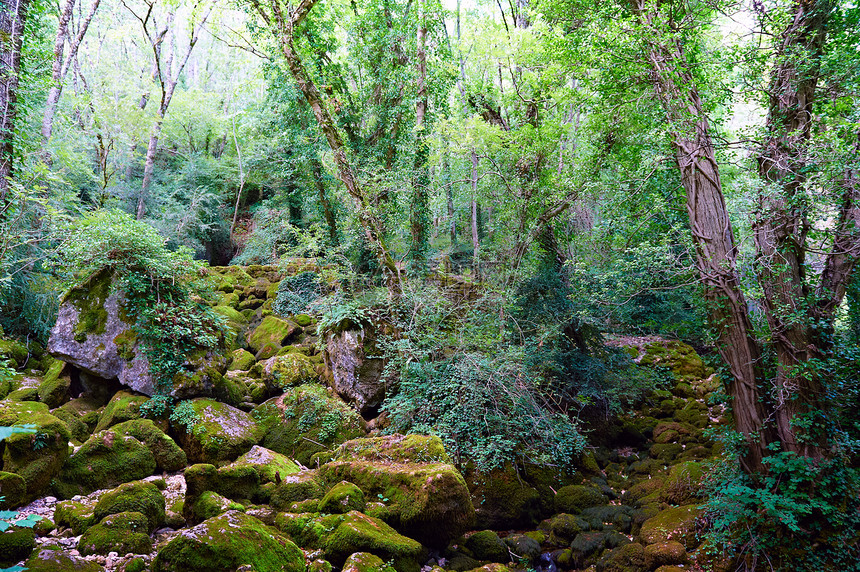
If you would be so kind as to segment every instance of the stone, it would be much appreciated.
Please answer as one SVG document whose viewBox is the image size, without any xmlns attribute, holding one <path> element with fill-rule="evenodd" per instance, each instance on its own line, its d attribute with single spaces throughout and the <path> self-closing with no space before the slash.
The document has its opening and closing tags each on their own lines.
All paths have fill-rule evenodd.
<svg viewBox="0 0 860 572">
<path fill-rule="evenodd" d="M 36 544 L 34 531 L 30 528 L 18 527 L 13 526 L 0 533 L 0 566 L 9 566 L 27 558 L 27 557 L 34 548 Z"/>
<path fill-rule="evenodd" d="M 372 554 L 364 552 L 359 552 L 349 556 L 342 567 L 342 572 L 394 572 L 394 569 L 386 565 L 381 558 Z"/>
<path fill-rule="evenodd" d="M 540 492 L 526 481 L 513 465 L 509 464 L 484 473 L 471 470 L 467 473 L 467 482 L 476 511 L 476 527 L 500 530 L 532 527 L 541 519 L 544 514 Z"/>
<path fill-rule="evenodd" d="M 329 334 L 326 339 L 326 348 L 324 354 L 324 360 L 332 381 L 332 386 L 343 399 L 354 406 L 363 414 L 369 413 L 380 406 L 386 395 L 386 384 L 381 375 L 385 362 L 380 358 L 375 357 L 374 338 L 366 329 L 358 330 L 348 329 L 337 333 Z"/>
<path fill-rule="evenodd" d="M 41 549 L 32 553 L 25 563 L 25 569 L 29 572 L 103 572 L 105 568 L 96 562 L 58 550 L 50 549 Z"/>
<path fill-rule="evenodd" d="M 470 551 L 475 558 L 481 561 L 487 561 L 501 563 L 505 563 L 510 560 L 510 556 L 507 545 L 503 542 L 496 532 L 489 530 L 483 530 L 475 533 L 467 537 L 465 543 L 465 548 Z"/>
<path fill-rule="evenodd" d="M 97 524 L 88 528 L 81 537 L 78 546 L 81 555 L 87 555 L 96 554 L 107 555 L 112 552 L 123 554 L 131 553 L 136 554 L 147 554 L 152 551 L 152 541 L 147 531 L 147 517 L 142 513 L 130 511 L 108 515 Z"/>
<path fill-rule="evenodd" d="M 697 502 L 701 495 L 700 487 L 704 472 L 700 463 L 689 461 L 672 466 L 663 486 L 659 492 L 659 500 L 664 503 L 676 505 L 688 505 Z"/>
<path fill-rule="evenodd" d="M 417 542 L 400 534 L 381 520 L 353 511 L 344 515 L 344 519 L 324 541 L 325 558 L 336 566 L 345 561 L 348 556 L 356 552 L 367 552 L 375 555 L 386 561 L 393 560 L 395 570 L 406 572 L 418 572 L 424 551 L 423 547 Z"/>
<path fill-rule="evenodd" d="M 0 510 L 6 510 L 23 504 L 27 491 L 26 481 L 18 474 L 0 471 Z"/>
<path fill-rule="evenodd" d="M 697 521 L 704 511 L 696 505 L 686 505 L 678 507 L 665 509 L 643 523 L 640 532 L 640 538 L 645 545 L 671 541 L 676 541 L 682 544 L 686 549 L 690 550 L 698 546 Z"/>
<path fill-rule="evenodd" d="M 95 521 L 101 521 L 106 517 L 113 514 L 132 511 L 144 515 L 148 523 L 148 531 L 152 532 L 157 528 L 162 525 L 165 519 L 165 499 L 158 487 L 153 482 L 143 481 L 137 481 L 124 484 L 117 488 L 102 495 L 96 504 L 94 510 Z"/>
<path fill-rule="evenodd" d="M 266 383 L 268 387 L 274 390 L 281 390 L 307 382 L 317 381 L 319 377 L 314 363 L 309 357 L 302 353 L 292 351 L 276 355 L 262 361 L 262 378 Z"/>
<path fill-rule="evenodd" d="M 51 360 L 52 362 L 37 390 L 40 403 L 44 403 L 53 409 L 59 407 L 70 399 L 69 391 L 72 384 L 70 368 L 64 362 L 57 360 Z"/>
<path fill-rule="evenodd" d="M 555 506 L 557 511 L 562 513 L 577 514 L 586 508 L 608 504 L 608 498 L 597 489 L 592 487 L 580 485 L 569 485 L 559 489 L 555 499 Z"/>
<path fill-rule="evenodd" d="M 601 558 L 598 564 L 598 569 L 604 572 L 645 572 L 648 570 L 645 564 L 645 549 L 641 544 L 635 543 L 630 543 L 608 552 Z"/>
<path fill-rule="evenodd" d="M 135 393 L 127 390 L 123 390 L 116 393 L 104 409 L 99 417 L 99 421 L 95 428 L 95 432 L 110 428 L 112 426 L 126 421 L 139 419 L 141 417 L 140 412 L 140 407 L 148 401 L 148 397 L 144 395 Z"/>
<path fill-rule="evenodd" d="M 276 348 L 275 352 L 288 342 L 292 335 L 299 331 L 299 326 L 274 316 L 267 316 L 253 331 L 249 333 L 247 338 L 248 346 L 253 352 L 257 353 L 268 344 Z"/>
<path fill-rule="evenodd" d="M 263 436 L 262 430 L 251 414 L 226 404 L 207 398 L 197 398 L 190 401 L 196 420 L 189 432 L 185 427 L 173 427 L 179 434 L 179 441 L 190 462 L 199 463 L 218 463 L 232 461 L 252 448 Z"/>
<path fill-rule="evenodd" d="M 509 534 L 504 540 L 505 544 L 510 550 L 511 555 L 514 561 L 521 560 L 530 563 L 535 563 L 539 559 L 541 552 L 540 544 L 535 540 L 523 534 Z"/>
<path fill-rule="evenodd" d="M 61 501 L 55 506 L 54 516 L 55 522 L 58 527 L 69 527 L 75 535 L 80 535 L 88 528 L 97 522 L 94 515 L 95 502 L 70 501 Z"/>
<path fill-rule="evenodd" d="M 231 355 L 231 361 L 227 371 L 248 371 L 256 362 L 254 355 L 244 349 L 236 349 Z"/>
<path fill-rule="evenodd" d="M 167 435 L 149 419 L 138 419 L 121 423 L 112 427 L 112 431 L 116 434 L 123 437 L 130 436 L 145 444 L 152 454 L 155 461 L 157 469 L 167 472 L 174 472 L 183 469 L 187 464 L 187 457 L 185 453 L 174 440 Z"/>
<path fill-rule="evenodd" d="M 366 504 L 363 492 L 355 485 L 349 482 L 343 481 L 333 486 L 318 503 L 317 512 L 331 514 L 344 514 L 351 511 L 364 512 Z"/>
<path fill-rule="evenodd" d="M 305 557 L 301 550 L 291 541 L 255 518 L 237 511 L 230 511 L 205 521 L 189 529 L 183 530 L 160 550 L 152 565 L 153 572 L 210 572 L 216 570 L 236 570 L 244 566 L 256 572 L 305 572 Z"/>
<path fill-rule="evenodd" d="M 645 547 L 645 565 L 649 570 L 653 570 L 662 566 L 675 565 L 683 565 L 687 563 L 689 558 L 684 547 L 681 543 L 674 541 L 653 543 Z"/>
</svg>

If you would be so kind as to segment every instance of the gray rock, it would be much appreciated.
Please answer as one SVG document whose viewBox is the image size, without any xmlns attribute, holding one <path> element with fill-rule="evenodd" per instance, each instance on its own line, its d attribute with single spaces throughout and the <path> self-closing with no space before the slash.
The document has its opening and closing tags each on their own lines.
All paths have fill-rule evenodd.
<svg viewBox="0 0 860 572">
<path fill-rule="evenodd" d="M 345 400 L 355 405 L 360 412 L 365 413 L 380 405 L 385 398 L 386 384 L 380 379 L 384 364 L 382 358 L 368 357 L 368 350 L 372 345 L 372 337 L 363 330 L 347 330 L 327 336 L 324 356 L 326 367 L 331 371 L 333 389 Z"/>
</svg>

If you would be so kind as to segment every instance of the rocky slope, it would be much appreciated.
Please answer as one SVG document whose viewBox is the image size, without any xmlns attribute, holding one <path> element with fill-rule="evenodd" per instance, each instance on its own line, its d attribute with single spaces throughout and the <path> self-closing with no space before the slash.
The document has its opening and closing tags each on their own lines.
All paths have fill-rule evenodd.
<svg viewBox="0 0 860 572">
<path fill-rule="evenodd" d="M 329 341 L 330 354 L 320 354 L 314 316 L 278 317 L 271 311 L 281 277 L 273 266 L 212 268 L 209 279 L 219 295 L 213 309 L 227 319 L 230 329 L 222 351 L 192 357 L 174 383 L 173 396 L 187 401 L 169 418 L 142 419 L 140 408 L 154 387 L 140 371 L 141 352 L 106 276 L 68 297 L 48 349 L 63 362 L 35 345 L 0 341 L 0 359 L 8 359 L 18 374 L 0 383 L 0 426 L 32 425 L 36 433 L 16 433 L 0 443 L 0 508 L 16 508 L 19 517 L 42 517 L 32 529 L 14 526 L 0 534 L 0 567 L 20 564 L 31 570 L 211 571 L 216 570 L 394 570 L 406 572 L 525 569 L 623 572 L 721 569 L 724 565 L 702 550 L 699 488 L 704 460 L 718 452 L 702 430 L 722 420 L 722 411 L 707 402 L 719 385 L 692 349 L 678 342 L 630 340 L 630 350 L 642 367 L 663 366 L 673 371 L 674 387 L 652 393 L 640 410 L 594 432 L 596 447 L 580 459 L 575 474 L 562 474 L 547 466 L 504 467 L 485 475 L 454 468 L 438 438 L 379 434 L 380 420 L 367 421 L 385 394 L 377 375 L 380 368 L 364 350 L 368 340 L 358 331 L 343 332 Z M 290 273 L 314 268 L 310 262 L 297 261 Z"/>
</svg>

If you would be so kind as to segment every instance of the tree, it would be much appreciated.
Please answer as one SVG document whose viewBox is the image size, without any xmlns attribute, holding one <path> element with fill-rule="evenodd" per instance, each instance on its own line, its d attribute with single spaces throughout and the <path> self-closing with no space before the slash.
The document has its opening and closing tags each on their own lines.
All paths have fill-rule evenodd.
<svg viewBox="0 0 860 572">
<path fill-rule="evenodd" d="M 22 39 L 30 0 L 6 0 L 0 7 L 0 79 L 0 149 L 0 203 L 5 201 L 9 185 L 9 178 L 12 174 L 17 91 L 19 85 Z"/>
</svg>

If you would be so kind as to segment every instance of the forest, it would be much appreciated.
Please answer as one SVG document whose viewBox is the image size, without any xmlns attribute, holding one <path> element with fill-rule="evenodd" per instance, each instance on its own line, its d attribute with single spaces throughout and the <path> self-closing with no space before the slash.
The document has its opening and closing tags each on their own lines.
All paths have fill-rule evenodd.
<svg viewBox="0 0 860 572">
<path fill-rule="evenodd" d="M 860 243 L 860 6 L 851 0 L 4 0 L 0 4 L 0 571 L 587 572 L 860 571 Z"/>
</svg>

